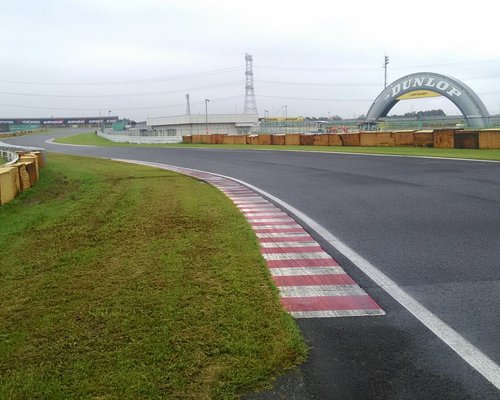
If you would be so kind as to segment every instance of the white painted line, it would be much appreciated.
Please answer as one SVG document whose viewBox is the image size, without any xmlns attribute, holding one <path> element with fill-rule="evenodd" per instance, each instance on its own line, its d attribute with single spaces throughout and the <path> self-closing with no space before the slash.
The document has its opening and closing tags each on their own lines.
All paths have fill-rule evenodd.
<svg viewBox="0 0 500 400">
<path fill-rule="evenodd" d="M 274 196 L 254 186 L 242 181 L 234 179 L 238 183 L 244 185 L 268 198 L 297 217 L 340 252 L 413 315 L 454 351 L 465 361 L 498 389 L 500 389 L 500 366 L 456 331 L 417 301 L 380 270 L 317 222 L 289 204 Z"/>
<path fill-rule="evenodd" d="M 333 275 L 346 274 L 342 267 L 295 267 L 293 268 L 271 268 L 269 269 L 273 277 L 274 276 L 294 276 L 317 275 Z"/>
<path fill-rule="evenodd" d="M 272 205 L 269 205 L 265 207 L 260 206 L 250 207 L 238 207 L 239 210 L 244 213 L 266 213 L 278 211 L 280 210 L 276 207 Z"/>
<path fill-rule="evenodd" d="M 234 205 L 235 204 L 239 207 L 245 207 L 258 206 L 262 207 L 268 205 L 266 204 L 270 204 L 266 201 L 233 201 Z"/>
<path fill-rule="evenodd" d="M 257 149 L 260 151 L 276 151 L 289 152 L 310 153 L 314 153 L 334 155 L 346 155 L 359 156 L 382 157 L 392 157 L 405 158 L 428 159 L 432 160 L 463 161 L 477 162 L 496 163 L 500 163 L 500 161 L 496 160 L 469 159 L 463 158 L 446 157 L 428 156 L 408 155 L 386 154 L 364 153 L 347 152 L 339 151 L 329 151 L 299 150 L 273 149 L 263 149 Z M 229 180 L 233 178 L 228 177 Z"/>
<path fill-rule="evenodd" d="M 299 311 L 289 312 L 292 317 L 296 318 L 320 318 L 343 317 L 371 316 L 385 315 L 384 311 L 380 309 L 371 309 L 369 310 L 339 310 L 317 311 Z"/>
<path fill-rule="evenodd" d="M 301 226 L 296 223 L 289 223 L 289 224 L 269 225 L 259 225 L 251 224 L 254 229 L 265 230 L 279 229 L 296 228 L 302 228 Z"/>
<path fill-rule="evenodd" d="M 306 247 L 315 247 L 320 245 L 316 242 L 315 241 L 301 242 L 295 242 L 289 241 L 291 242 L 265 242 L 261 243 L 261 247 L 264 248 L 275 248 Z"/>
<path fill-rule="evenodd" d="M 286 215 L 284 218 L 258 218 L 248 217 L 247 220 L 251 223 L 263 222 L 274 223 L 280 223 L 291 222 L 296 223 L 291 218 Z"/>
<path fill-rule="evenodd" d="M 233 196 L 230 195 L 228 196 L 233 202 L 238 203 L 268 203 L 266 200 L 259 196 L 252 196 L 244 197 L 246 196 L 240 197 L 242 196 Z"/>
<path fill-rule="evenodd" d="M 304 297 L 314 297 L 337 296 L 368 296 L 365 291 L 356 284 L 354 285 L 328 285 L 306 286 L 286 286 L 278 287 L 280 293 L 283 298 Z"/>
<path fill-rule="evenodd" d="M 281 212 L 243 212 L 244 215 L 248 218 L 254 218 L 258 217 L 265 218 L 282 218 L 287 217 L 289 216 L 285 213 Z"/>
<path fill-rule="evenodd" d="M 97 147 L 99 146 L 91 145 L 72 144 L 63 143 L 59 143 L 55 142 L 54 141 L 55 138 L 53 138 L 45 140 L 45 143 L 56 145 L 64 146 L 81 147 Z"/>
<path fill-rule="evenodd" d="M 265 191 L 243 181 L 219 174 L 214 175 L 229 179 L 246 187 L 266 197 L 296 216 L 339 251 L 379 286 L 411 313 L 423 324 L 445 343 L 465 361 L 498 389 L 500 390 L 500 366 L 468 341 L 461 335 L 418 302 L 401 288 L 385 274 L 318 223 L 294 207 Z M 151 163 L 130 160 L 117 160 L 133 163 L 158 166 L 160 168 L 171 168 L 163 164 Z"/>
<path fill-rule="evenodd" d="M 309 253 L 266 253 L 262 254 L 264 258 L 269 261 L 288 260 L 292 260 L 325 259 L 329 259 L 332 257 L 325 252 L 311 252 Z"/>
<path fill-rule="evenodd" d="M 290 238 L 292 239 L 298 237 L 309 237 L 309 235 L 305 231 L 303 232 L 299 232 L 271 233 L 256 233 L 257 238 Z"/>
</svg>

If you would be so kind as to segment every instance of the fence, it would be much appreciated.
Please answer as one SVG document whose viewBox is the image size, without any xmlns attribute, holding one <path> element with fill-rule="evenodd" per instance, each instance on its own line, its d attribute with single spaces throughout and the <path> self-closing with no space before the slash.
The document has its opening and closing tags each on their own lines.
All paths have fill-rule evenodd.
<svg viewBox="0 0 500 400">
<path fill-rule="evenodd" d="M 147 135 L 137 135 L 139 134 L 132 135 L 126 134 L 122 131 L 116 132 L 108 131 L 110 132 L 105 132 L 97 131 L 97 135 L 113 142 L 122 143 L 147 144 L 167 144 L 182 143 L 182 136 L 173 136 Z"/>
<path fill-rule="evenodd" d="M 14 152 L 10 146 L 4 146 L 0 145 L 0 166 L 3 165 L 8 165 L 17 162 L 19 158 L 19 156 L 15 151 Z"/>
</svg>

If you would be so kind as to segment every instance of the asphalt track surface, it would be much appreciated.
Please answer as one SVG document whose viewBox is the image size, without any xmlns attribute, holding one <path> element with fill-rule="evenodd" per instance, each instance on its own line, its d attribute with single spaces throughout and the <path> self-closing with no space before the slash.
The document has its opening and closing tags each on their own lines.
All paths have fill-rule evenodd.
<svg viewBox="0 0 500 400">
<path fill-rule="evenodd" d="M 405 291 L 497 364 L 500 358 L 500 163 L 395 157 L 215 149 L 119 148 L 65 146 L 44 143 L 47 138 L 72 134 L 68 131 L 4 140 L 11 143 L 44 147 L 49 151 L 82 155 L 150 161 L 204 170 L 237 178 L 256 186 L 285 201 L 319 223 L 391 278 Z M 246 397 L 255 399 L 500 399 L 500 391 L 338 251 L 316 236 L 323 246 L 386 312 L 387 316 L 319 319 L 299 319 L 298 323 L 311 348 L 309 360 L 297 370 L 280 379 L 274 391 Z"/>
</svg>

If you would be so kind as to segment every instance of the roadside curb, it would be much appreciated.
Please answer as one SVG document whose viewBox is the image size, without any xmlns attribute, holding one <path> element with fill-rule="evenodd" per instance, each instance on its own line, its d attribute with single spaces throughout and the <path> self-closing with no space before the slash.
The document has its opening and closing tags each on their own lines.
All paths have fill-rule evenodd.
<svg viewBox="0 0 500 400">
<path fill-rule="evenodd" d="M 295 318 L 318 318 L 386 315 L 384 311 L 344 270 L 296 221 L 268 200 L 249 188 L 226 177 L 211 173 L 158 163 L 118 159 L 112 160 L 143 165 L 169 170 L 200 179 L 218 188 L 229 198 L 244 215 L 257 236 L 260 243 L 262 255 L 266 262 L 275 284 L 279 290 L 283 307 Z"/>
</svg>

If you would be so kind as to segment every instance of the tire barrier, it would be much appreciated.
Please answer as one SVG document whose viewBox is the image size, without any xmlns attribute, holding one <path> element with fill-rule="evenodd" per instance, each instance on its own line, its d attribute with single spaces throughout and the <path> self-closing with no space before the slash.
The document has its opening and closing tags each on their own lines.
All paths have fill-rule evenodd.
<svg viewBox="0 0 500 400">
<path fill-rule="evenodd" d="M 291 134 L 227 135 L 222 134 L 212 135 L 195 135 L 183 136 L 183 143 L 204 144 L 238 144 L 261 145 L 344 146 L 383 147 L 422 147 L 450 149 L 454 148 L 467 149 L 500 149 L 500 129 L 476 130 L 450 129 L 438 129 L 434 130 L 424 130 L 384 131 L 334 134 L 330 133 L 318 134 Z"/>
<path fill-rule="evenodd" d="M 14 131 L 12 132 L 10 131 L 4 132 L 0 132 L 0 139 L 4 138 L 8 138 L 21 136 L 30 135 L 34 133 L 45 132 L 47 131 L 47 128 L 42 128 L 38 129 L 32 130 Z"/>
<path fill-rule="evenodd" d="M 12 200 L 21 192 L 30 188 L 39 180 L 39 169 L 45 167 L 45 160 L 43 152 L 39 151 L 15 151 L 18 157 L 15 161 L 0 167 L 0 205 L 3 205 Z"/>
</svg>

